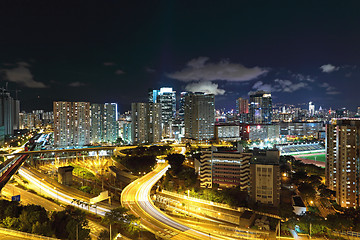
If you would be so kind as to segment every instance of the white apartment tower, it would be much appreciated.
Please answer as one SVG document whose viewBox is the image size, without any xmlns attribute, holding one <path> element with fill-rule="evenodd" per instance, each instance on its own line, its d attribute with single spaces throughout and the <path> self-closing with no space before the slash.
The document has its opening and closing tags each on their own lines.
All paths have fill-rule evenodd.
<svg viewBox="0 0 360 240">
<path fill-rule="evenodd" d="M 132 124 L 131 128 L 132 134 L 131 139 L 132 137 L 133 144 L 137 144 L 150 143 L 160 142 L 162 138 L 161 115 L 161 104 L 157 103 L 132 103 Z"/>
<path fill-rule="evenodd" d="M 86 102 L 66 102 L 61 101 L 57 102 L 54 102 L 53 106 L 54 120 L 54 142 L 55 146 L 63 147 L 68 146 L 82 146 L 86 145 L 90 143 L 90 103 Z"/>
</svg>

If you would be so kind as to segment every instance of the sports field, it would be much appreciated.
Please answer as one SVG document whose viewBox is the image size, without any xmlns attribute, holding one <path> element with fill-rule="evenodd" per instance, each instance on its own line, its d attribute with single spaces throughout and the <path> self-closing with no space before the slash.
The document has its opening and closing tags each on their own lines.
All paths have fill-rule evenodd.
<svg viewBox="0 0 360 240">
<path fill-rule="evenodd" d="M 301 158 L 306 159 L 318 161 L 325 162 L 326 160 L 326 155 L 324 154 L 316 154 L 318 155 L 312 154 L 314 155 L 301 155 L 301 157 Z M 296 157 L 300 157 L 300 156 L 296 156 Z"/>
</svg>

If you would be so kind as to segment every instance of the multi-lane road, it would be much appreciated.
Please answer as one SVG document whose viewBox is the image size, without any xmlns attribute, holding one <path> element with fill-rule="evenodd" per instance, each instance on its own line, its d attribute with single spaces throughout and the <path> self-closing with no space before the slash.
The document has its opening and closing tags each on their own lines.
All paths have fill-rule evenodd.
<svg viewBox="0 0 360 240">
<path fill-rule="evenodd" d="M 160 211 L 153 203 L 150 198 L 150 192 L 152 188 L 161 177 L 165 174 L 169 167 L 169 164 L 158 164 L 154 170 L 141 178 L 133 182 L 124 189 L 122 193 L 121 200 L 122 205 L 130 209 L 132 213 L 140 218 L 143 227 L 160 237 L 185 240 L 186 239 L 214 239 L 218 240 L 223 239 L 234 239 L 226 237 L 219 236 L 203 231 L 193 229 L 174 220 L 174 219 Z"/>
</svg>

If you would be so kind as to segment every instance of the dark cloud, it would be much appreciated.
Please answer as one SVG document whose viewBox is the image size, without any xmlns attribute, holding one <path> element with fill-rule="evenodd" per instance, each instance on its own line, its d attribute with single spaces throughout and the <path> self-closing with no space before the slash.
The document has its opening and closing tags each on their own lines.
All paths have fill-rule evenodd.
<svg viewBox="0 0 360 240">
<path fill-rule="evenodd" d="M 117 65 L 113 62 L 104 62 L 103 65 L 106 66 L 114 66 Z"/>
<path fill-rule="evenodd" d="M 186 82 L 193 81 L 212 81 L 216 80 L 237 81 L 239 82 L 252 80 L 268 72 L 268 70 L 264 68 L 256 67 L 248 68 L 241 64 L 236 63 L 232 63 L 227 60 L 222 60 L 217 63 L 212 63 L 208 62 L 209 58 L 207 57 L 200 57 L 195 59 L 190 60 L 185 68 L 179 71 L 172 73 L 166 75 L 170 78 Z"/>
<path fill-rule="evenodd" d="M 263 83 L 262 81 L 258 81 L 253 85 L 252 89 L 257 90 L 262 90 L 272 92 L 284 92 L 291 93 L 299 90 L 304 88 L 308 88 L 309 86 L 307 82 L 301 82 L 295 83 L 289 80 L 276 79 L 271 83 Z"/>
<path fill-rule="evenodd" d="M 72 82 L 68 84 L 68 86 L 73 87 L 82 87 L 87 85 L 87 84 L 82 82 L 76 81 L 77 82 Z"/>
<path fill-rule="evenodd" d="M 0 70 L 2 74 L 3 74 L 6 81 L 13 82 L 18 84 L 21 86 L 29 88 L 47 88 L 47 87 L 44 83 L 37 81 L 35 81 L 33 76 L 29 68 L 30 68 L 30 64 L 26 62 L 18 62 L 15 67 L 8 69 L 2 69 Z"/>
<path fill-rule="evenodd" d="M 119 69 L 115 71 L 116 76 L 117 75 L 121 75 L 126 73 L 122 70 Z"/>
</svg>

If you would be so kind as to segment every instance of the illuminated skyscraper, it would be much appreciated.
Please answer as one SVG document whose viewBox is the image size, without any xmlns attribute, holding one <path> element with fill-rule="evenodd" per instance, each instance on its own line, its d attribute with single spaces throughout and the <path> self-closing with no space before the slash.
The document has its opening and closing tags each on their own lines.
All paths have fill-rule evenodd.
<svg viewBox="0 0 360 240">
<path fill-rule="evenodd" d="M 213 94 L 195 93 L 190 93 L 185 96 L 185 137 L 198 140 L 205 140 L 212 139 L 214 136 L 215 110 L 215 102 Z"/>
<path fill-rule="evenodd" d="M 162 134 L 164 137 L 168 137 L 172 138 L 172 126 L 175 119 L 176 111 L 176 91 L 173 91 L 173 89 L 169 87 L 163 87 L 159 89 L 161 90 L 150 90 L 149 93 L 149 103 L 158 103 L 161 105 L 162 125 Z"/>
<path fill-rule="evenodd" d="M 90 143 L 90 103 L 86 102 L 54 102 L 53 106 L 54 120 L 54 142 L 55 146 L 65 147 L 66 146 L 81 146 L 86 145 Z"/>
<path fill-rule="evenodd" d="M 132 125 L 131 127 L 133 144 L 152 143 L 160 142 L 162 138 L 161 117 L 161 105 L 158 103 L 132 103 Z"/>
<path fill-rule="evenodd" d="M 239 97 L 236 101 L 236 107 L 237 113 L 238 115 L 242 114 L 246 114 L 249 113 L 249 103 L 248 99 L 246 99 Z"/>
<path fill-rule="evenodd" d="M 258 91 L 250 94 L 250 105 L 249 112 L 250 122 L 256 124 L 270 124 L 272 119 L 272 100 L 271 93 L 263 91 Z"/>
<path fill-rule="evenodd" d="M 336 191 L 336 199 L 338 204 L 342 207 L 354 207 L 356 208 L 360 206 L 359 201 L 360 201 L 359 194 L 360 183 L 358 177 L 360 165 L 359 161 L 360 157 L 360 146 L 359 142 L 360 136 L 360 119 L 333 119 L 331 124 L 326 125 L 326 156 L 325 179 L 327 187 L 332 190 Z"/>
<path fill-rule="evenodd" d="M 315 114 L 315 105 L 311 102 L 309 102 L 309 115 L 312 116 Z"/>
<path fill-rule="evenodd" d="M 91 104 L 91 141 L 101 143 L 99 142 L 114 143 L 117 139 L 119 134 L 118 133 L 119 129 L 117 120 L 118 114 L 117 103 L 106 103 L 104 104 Z"/>
</svg>

